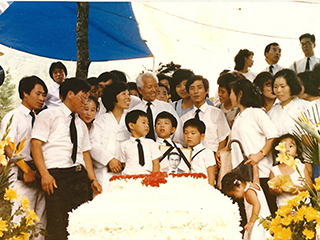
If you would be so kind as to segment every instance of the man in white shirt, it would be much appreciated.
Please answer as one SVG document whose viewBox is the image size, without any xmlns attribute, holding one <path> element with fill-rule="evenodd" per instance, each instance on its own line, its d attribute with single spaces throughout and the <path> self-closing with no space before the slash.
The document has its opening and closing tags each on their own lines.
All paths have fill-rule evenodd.
<svg viewBox="0 0 320 240">
<path fill-rule="evenodd" d="M 177 128 L 174 138 L 174 140 L 185 146 L 187 145 L 184 140 L 183 134 L 183 130 L 182 126 L 188 119 L 193 118 L 197 118 L 205 123 L 206 127 L 205 137 L 202 142 L 205 147 L 215 152 L 219 149 L 225 147 L 226 143 L 226 139 L 230 133 L 230 129 L 228 123 L 222 110 L 217 108 L 213 106 L 208 105 L 205 100 L 209 90 L 209 84 L 208 80 L 199 75 L 196 75 L 189 78 L 186 84 L 186 88 L 191 97 L 194 103 L 193 109 L 188 112 L 181 117 L 181 122 L 180 127 Z"/>
<path fill-rule="evenodd" d="M 65 78 L 67 75 L 67 69 L 64 64 L 59 61 L 57 62 L 52 63 L 49 69 L 49 74 L 52 79 L 53 79 L 54 83 L 48 87 L 48 92 L 46 100 L 45 105 L 47 108 L 59 106 L 62 102 L 59 96 L 59 88 L 62 82 L 64 82 Z"/>
<path fill-rule="evenodd" d="M 46 192 L 45 195 L 47 215 L 47 225 L 46 230 L 48 235 L 47 240 L 56 239 L 62 240 L 67 238 L 68 213 L 86 201 L 92 199 L 92 190 L 94 195 L 101 193 L 102 189 L 95 176 L 89 151 L 91 149 L 89 136 L 87 128 L 84 122 L 74 113 L 80 113 L 85 105 L 88 101 L 90 86 L 86 81 L 74 78 L 64 80 L 60 87 L 60 95 L 64 102 L 58 107 L 45 110 L 40 113 L 35 123 L 32 133 L 32 140 L 31 147 L 33 158 L 41 176 L 41 181 L 42 189 Z"/>
<path fill-rule="evenodd" d="M 19 83 L 19 95 L 22 101 L 20 106 L 5 115 L 1 123 L 1 132 L 4 133 L 7 125 L 11 117 L 13 117 L 8 135 L 13 143 L 15 139 L 18 146 L 25 137 L 27 141 L 31 138 L 32 127 L 36 116 L 34 110 L 40 110 L 43 106 L 48 90 L 44 82 L 39 78 L 35 76 L 31 76 L 22 78 Z M 23 172 L 16 164 L 12 168 L 13 175 L 11 179 L 13 183 L 12 187 L 17 190 L 20 197 L 25 196 L 30 200 L 30 208 L 34 210 L 44 227 L 46 222 L 45 211 L 45 203 L 43 191 L 37 183 L 36 178 L 37 172 L 34 166 L 30 150 L 30 143 L 29 141 L 20 154 L 25 157 L 27 172 Z M 13 156 L 13 149 L 6 145 L 5 150 L 6 155 L 10 158 Z M 20 207 L 19 201 L 16 201 L 11 211 L 14 212 Z M 44 236 L 38 236 L 37 240 L 44 239 Z M 18 218 L 14 218 L 14 221 L 20 222 L 20 217 Z"/>
<path fill-rule="evenodd" d="M 274 75 L 277 72 L 283 68 L 283 67 L 278 64 L 279 59 L 280 61 L 281 53 L 281 49 L 278 43 L 274 42 L 269 44 L 265 47 L 264 56 L 265 54 L 265 60 L 267 63 L 269 65 L 262 70 L 265 71 L 269 72 Z"/>
<path fill-rule="evenodd" d="M 320 62 L 320 59 L 314 55 L 314 49 L 316 45 L 315 42 L 315 37 L 313 34 L 307 33 L 302 35 L 299 38 L 301 47 L 305 57 L 301 59 L 294 62 L 290 67 L 290 69 L 294 70 L 297 74 L 308 70 L 312 70 L 315 65 Z"/>
<path fill-rule="evenodd" d="M 143 98 L 141 102 L 132 108 L 130 111 L 137 109 L 145 111 L 147 114 L 150 113 L 148 116 L 150 130 L 146 137 L 154 140 L 156 139 L 156 135 L 154 131 L 155 125 L 155 121 L 157 114 L 165 110 L 166 111 L 174 115 L 175 119 L 179 119 L 178 115 L 171 104 L 161 101 L 156 99 L 158 92 L 158 79 L 155 73 L 147 72 L 140 75 L 136 80 L 138 91 L 142 94 Z"/>
</svg>

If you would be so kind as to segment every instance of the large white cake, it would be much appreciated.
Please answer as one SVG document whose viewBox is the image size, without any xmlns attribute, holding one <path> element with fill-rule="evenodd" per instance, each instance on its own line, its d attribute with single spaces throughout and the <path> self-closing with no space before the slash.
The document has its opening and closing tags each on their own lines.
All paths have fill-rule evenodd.
<svg viewBox="0 0 320 240">
<path fill-rule="evenodd" d="M 196 240 L 241 240 L 240 227 L 240 218 L 237 205 L 233 204 L 231 200 L 225 196 L 208 184 L 207 179 L 203 178 L 198 174 L 181 174 L 167 175 L 166 172 L 148 175 L 132 176 L 112 181 L 108 191 L 96 197 L 93 201 L 83 204 L 69 215 L 69 222 L 68 231 L 70 235 L 69 240 L 95 240 L 99 239 L 113 240 L 117 239 L 126 240 L 181 240 L 185 239 Z M 159 187 L 153 187 L 149 185 L 159 185 Z"/>
</svg>

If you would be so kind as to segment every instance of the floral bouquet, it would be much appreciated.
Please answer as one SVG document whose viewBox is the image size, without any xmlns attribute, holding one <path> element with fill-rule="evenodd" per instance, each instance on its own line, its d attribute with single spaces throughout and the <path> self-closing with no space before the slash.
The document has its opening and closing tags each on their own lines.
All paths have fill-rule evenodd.
<svg viewBox="0 0 320 240">
<path fill-rule="evenodd" d="M 24 172 L 27 172 L 23 156 L 19 155 L 27 143 L 26 139 L 23 139 L 16 150 L 16 143 L 10 142 L 10 138 L 8 136 L 12 119 L 11 118 L 6 128 L 6 130 L 0 142 L 0 214 L 0 239 L 7 240 L 23 240 L 32 239 L 40 234 L 45 235 L 45 230 L 41 228 L 41 223 L 36 223 L 39 219 L 33 210 L 29 206 L 30 201 L 26 197 L 22 196 L 19 200 L 19 196 L 16 191 L 9 186 L 13 183 L 10 179 L 12 177 L 11 168 L 12 164 L 15 164 L 22 168 Z M 13 156 L 8 161 L 4 150 L 7 145 L 13 150 Z M 11 213 L 11 209 L 15 201 L 20 201 L 20 206 L 15 212 Z M 20 218 L 20 223 L 12 220 L 16 217 Z"/>
</svg>

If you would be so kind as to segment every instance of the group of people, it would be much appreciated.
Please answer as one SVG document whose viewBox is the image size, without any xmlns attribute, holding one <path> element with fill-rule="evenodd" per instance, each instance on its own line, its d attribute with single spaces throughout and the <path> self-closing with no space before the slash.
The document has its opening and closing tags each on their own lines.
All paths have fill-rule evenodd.
<svg viewBox="0 0 320 240">
<path fill-rule="evenodd" d="M 244 224 L 247 233 L 252 233 L 257 224 L 255 216 L 259 216 L 263 204 L 264 213 L 273 212 L 283 203 L 283 193 L 278 189 L 269 189 L 267 181 L 279 174 L 293 175 L 294 170 L 282 165 L 276 165 L 271 153 L 276 141 L 288 141 L 288 152 L 290 146 L 299 144 L 293 135 L 279 136 L 293 133 L 296 127 L 291 117 L 319 103 L 320 65 L 316 65 L 320 60 L 314 56 L 315 38 L 310 34 L 304 34 L 299 39 L 306 58 L 295 62 L 290 68 L 282 68 L 277 64 L 282 51 L 277 43 L 270 43 L 265 50 L 266 61 L 270 66 L 256 76 L 248 71 L 253 63 L 253 53 L 242 49 L 235 58 L 236 66 L 234 71 L 223 71 L 217 79 L 219 102 L 209 99 L 209 81 L 201 75 L 197 75 L 190 69 L 178 69 L 170 76 L 148 72 L 140 74 L 135 82 L 127 83 L 126 75 L 120 71 L 114 70 L 86 80 L 75 78 L 67 78 L 67 69 L 60 61 L 50 65 L 49 74 L 55 82 L 49 87 L 37 76 L 24 77 L 19 83 L 20 106 L 6 115 L 1 122 L 2 133 L 12 117 L 9 135 L 18 144 L 26 137 L 32 139 L 21 152 L 27 163 L 27 173 L 17 166 L 13 167 L 13 186 L 21 196 L 26 196 L 47 230 L 46 239 L 67 239 L 68 212 L 97 195 L 107 190 L 110 177 L 119 174 L 146 174 L 157 171 L 165 171 L 169 173 L 178 173 L 185 171 L 206 174 L 209 185 L 216 186 L 217 173 L 224 160 L 219 153 L 226 149 L 228 141 L 236 139 L 241 142 L 249 164 L 253 166 L 255 175 L 254 182 L 248 182 L 245 177 L 232 174 L 227 174 L 222 182 L 222 189 L 226 194 L 239 198 L 247 198 L 250 207 L 246 207 L 247 220 Z M 303 167 L 306 180 L 319 176 L 319 168 L 310 164 Z M 236 167 L 243 159 L 240 149 L 234 146 L 231 151 L 232 166 Z M 266 196 L 267 201 L 261 202 L 253 192 L 258 192 Z M 289 197 L 304 189 L 295 179 L 296 189 Z M 9 159 L 13 154 L 13 150 L 8 145 L 4 150 Z M 190 158 L 186 157 L 182 151 L 183 147 L 191 150 Z M 161 153 L 160 146 L 167 146 L 167 151 Z M 255 232 L 250 239 L 259 239 Z M 302 157 L 297 151 L 291 155 Z M 185 168 L 181 169 L 181 163 L 185 163 Z M 309 56 L 311 47 L 313 55 Z M 44 239 L 41 235 L 36 239 Z"/>
</svg>

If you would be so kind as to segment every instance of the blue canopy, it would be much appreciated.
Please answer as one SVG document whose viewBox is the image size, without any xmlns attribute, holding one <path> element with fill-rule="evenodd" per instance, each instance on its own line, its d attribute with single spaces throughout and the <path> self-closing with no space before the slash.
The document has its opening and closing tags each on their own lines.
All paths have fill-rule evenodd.
<svg viewBox="0 0 320 240">
<path fill-rule="evenodd" d="M 0 43 L 6 46 L 29 53 L 45 57 L 64 60 L 77 60 L 76 30 L 77 16 L 77 2 L 36 2 L 13 2 L 5 12 L 0 15 Z M 135 17 L 130 2 L 90 2 L 89 15 L 89 55 L 90 61 L 102 61 L 149 57 L 153 55 L 146 44 L 141 38 Z"/>
</svg>

